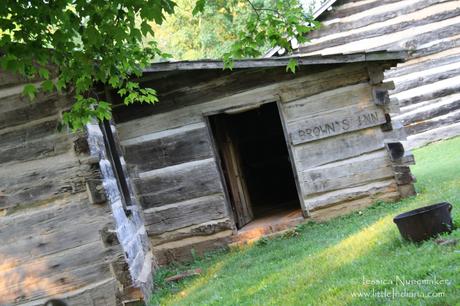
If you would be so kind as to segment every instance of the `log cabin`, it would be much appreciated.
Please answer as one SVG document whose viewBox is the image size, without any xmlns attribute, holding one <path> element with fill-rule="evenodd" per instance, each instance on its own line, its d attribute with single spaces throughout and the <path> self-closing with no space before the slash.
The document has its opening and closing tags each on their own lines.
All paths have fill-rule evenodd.
<svg viewBox="0 0 460 306">
<path fill-rule="evenodd" d="M 388 113 L 397 111 L 398 105 L 387 97 L 393 83 L 383 81 L 383 71 L 398 64 L 407 54 L 399 52 L 373 52 L 322 56 L 299 56 L 297 73 L 286 72 L 287 58 L 262 59 L 236 61 L 233 70 L 223 70 L 221 61 L 206 61 L 157 63 L 148 68 L 139 80 L 142 85 L 157 89 L 161 103 L 124 107 L 116 93 L 107 90 L 104 95 L 114 103 L 113 123 L 89 124 L 85 133 L 58 132 L 56 128 L 63 112 L 71 105 L 73 97 L 54 93 L 40 94 L 33 104 L 20 94 L 28 80 L 0 71 L 0 168 L 0 305 L 41 305 L 50 297 L 62 298 L 70 305 L 120 305 L 135 301 L 142 296 L 147 300 L 152 291 L 152 278 L 156 265 L 190 259 L 196 254 L 277 232 L 309 220 L 322 220 L 361 209 L 378 201 L 392 201 L 415 193 L 408 165 L 414 163 L 413 155 L 400 144 L 405 138 L 402 128 L 394 123 Z"/>
<path fill-rule="evenodd" d="M 139 80 L 144 87 L 153 87 L 158 91 L 160 102 L 154 105 L 124 105 L 116 93 L 109 93 L 108 97 L 114 105 L 114 120 L 121 156 L 133 185 L 134 192 L 143 211 L 145 226 L 156 258 L 160 264 L 191 258 L 193 249 L 200 254 L 204 251 L 273 233 L 293 226 L 308 219 L 323 220 L 368 206 L 378 201 L 391 201 L 414 194 L 413 181 L 408 165 L 413 163 L 413 156 L 402 146 L 405 136 L 402 126 L 394 125 L 389 114 L 399 108 L 387 98 L 393 84 L 382 82 L 384 70 L 397 64 L 405 54 L 400 52 L 379 52 L 319 56 L 296 57 L 299 65 L 295 74 L 285 71 L 289 58 L 278 58 L 236 61 L 233 70 L 222 70 L 222 62 L 213 61 L 168 62 L 153 64 Z"/>
</svg>

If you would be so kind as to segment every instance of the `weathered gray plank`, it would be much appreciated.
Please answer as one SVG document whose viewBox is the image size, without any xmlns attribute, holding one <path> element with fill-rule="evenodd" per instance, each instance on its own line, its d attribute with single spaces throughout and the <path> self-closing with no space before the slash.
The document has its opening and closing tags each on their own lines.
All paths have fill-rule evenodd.
<svg viewBox="0 0 460 306">
<path fill-rule="evenodd" d="M 341 18 L 349 16 L 371 9 L 375 7 L 377 3 L 382 5 L 386 4 L 390 4 L 395 2 L 399 2 L 401 0 L 377 0 L 373 1 L 355 1 L 346 3 L 340 6 L 334 6 L 332 13 L 334 18 Z"/>
<path fill-rule="evenodd" d="M 104 223 L 110 221 L 96 217 L 91 220 L 84 216 L 79 217 L 73 216 L 73 219 L 68 220 L 59 227 L 44 227 L 41 232 L 37 232 L 33 235 L 27 236 L 21 236 L 8 232 L 12 237 L 8 237 L 9 243 L 0 246 L 0 255 L 15 257 L 15 266 L 28 263 L 38 258 L 44 257 L 61 252 L 71 253 L 73 249 L 79 252 L 79 248 L 87 244 L 97 244 L 101 243 L 100 232 L 104 226 Z M 25 227 L 34 227 L 29 225 L 25 219 L 21 224 Z M 28 251 L 33 249 L 33 253 Z"/>
<path fill-rule="evenodd" d="M 392 165 L 388 157 L 388 153 L 383 149 L 374 153 L 367 154 L 357 157 L 307 170 L 303 172 L 303 179 L 304 189 L 307 194 L 312 194 L 319 193 L 352 187 L 364 184 L 371 181 L 380 180 L 384 178 L 390 178 L 394 176 Z"/>
<path fill-rule="evenodd" d="M 50 232 L 66 227 L 72 220 L 78 219 L 84 217 L 94 219 L 91 222 L 101 221 L 102 227 L 111 220 L 110 211 L 108 207 L 104 206 L 88 205 L 86 193 L 80 193 L 75 195 L 56 199 L 46 206 L 38 207 L 32 210 L 27 210 L 19 211 L 14 214 L 1 217 L 0 228 L 0 240 L 5 244 L 21 239 L 25 239 L 33 233 Z"/>
<path fill-rule="evenodd" d="M 388 0 L 386 1 L 377 1 L 356 7 L 352 10 L 348 9 L 341 9 L 342 5 L 338 5 L 338 12 L 333 10 L 330 14 L 330 18 L 326 17 L 326 19 L 331 19 L 329 23 L 317 30 L 308 34 L 309 39 L 324 37 L 328 35 L 364 27 L 374 23 L 383 22 L 401 15 L 405 15 L 443 1 L 444 0 L 425 0 L 416 2 L 410 1 L 402 1 Z M 355 18 L 354 14 L 366 15 L 359 18 Z M 370 10 L 374 10 L 374 13 L 370 13 Z M 345 12 L 350 12 L 346 16 Z M 337 22 L 332 22 L 335 18 Z M 351 18 L 351 21 L 346 20 Z M 342 19 L 336 19 L 337 18 L 344 18 Z"/>
<path fill-rule="evenodd" d="M 149 231 L 150 227 L 147 228 L 147 232 L 150 236 L 150 240 L 153 245 L 157 245 L 173 241 L 176 241 L 192 237 L 213 235 L 219 232 L 232 229 L 233 226 L 231 221 L 228 217 L 223 219 L 215 220 L 196 225 L 191 226 L 178 229 L 173 231 L 169 231 L 161 233 L 154 235 Z"/>
<path fill-rule="evenodd" d="M 416 148 L 421 147 L 432 142 L 438 141 L 442 139 L 446 139 L 454 137 L 460 135 L 460 123 L 452 124 L 429 130 L 425 132 L 414 135 L 408 138 L 408 147 L 412 149 Z"/>
<path fill-rule="evenodd" d="M 304 198 L 305 206 L 311 211 L 322 208 L 357 199 L 369 197 L 375 201 L 377 201 L 380 196 L 390 194 L 398 194 L 398 190 L 394 178 L 385 180 L 346 189 L 328 192 L 320 195 Z"/>
<path fill-rule="evenodd" d="M 196 105 L 187 106 L 176 108 L 166 113 L 162 113 L 119 124 L 117 127 L 121 139 L 126 140 L 150 133 L 161 131 L 199 122 L 203 122 L 203 115 L 221 111 L 234 109 L 249 105 L 260 104 L 277 101 L 288 102 L 304 97 L 344 86 L 361 83 L 368 80 L 368 74 L 365 65 L 358 63 L 356 64 L 349 64 L 338 67 L 323 67 L 327 71 L 323 71 L 316 73 L 312 72 L 306 76 L 298 77 L 292 80 L 277 83 L 237 93 L 233 92 L 228 96 Z"/>
<path fill-rule="evenodd" d="M 293 147 L 296 162 L 300 171 L 306 170 L 314 167 L 335 161 L 344 159 L 370 152 L 378 150 L 384 147 L 383 132 L 377 127 L 340 135 L 333 137 L 327 138 Z"/>
<path fill-rule="evenodd" d="M 460 61 L 460 54 L 454 54 L 452 55 L 448 55 L 444 57 L 438 58 L 431 58 L 428 56 L 419 58 L 413 63 L 410 61 L 405 62 L 405 65 L 400 67 L 394 68 L 385 72 L 385 76 L 387 79 L 392 78 L 398 77 L 417 72 L 438 67 L 455 63 Z"/>
<path fill-rule="evenodd" d="M 43 121 L 38 121 L 32 125 L 29 125 L 23 128 L 14 129 L 9 131 L 3 132 L 3 134 L 0 130 L 0 147 L 3 148 L 11 146 L 23 145 L 27 141 L 31 141 L 45 137 L 55 133 L 58 123 L 58 118 L 50 118 Z"/>
<path fill-rule="evenodd" d="M 415 19 L 415 16 L 411 18 L 408 16 L 400 19 L 398 23 L 394 23 L 391 19 L 382 23 L 382 26 L 376 27 L 369 27 L 369 29 L 364 29 L 364 31 L 352 32 L 347 35 L 340 35 L 339 37 L 327 39 L 327 36 L 321 36 L 322 41 L 304 46 L 300 49 L 302 53 L 308 53 L 342 45 L 351 42 L 378 37 L 382 37 L 382 41 L 385 42 L 385 36 L 391 34 L 404 31 L 413 28 L 420 27 L 449 19 L 455 17 L 460 16 L 460 10 L 455 3 L 445 3 L 441 12 L 432 14 L 425 13 L 424 18 L 419 18 Z M 424 10 L 437 12 L 430 7 L 428 8 Z M 414 15 L 421 14 L 421 12 L 415 12 Z M 382 48 L 379 50 L 386 50 Z"/>
<path fill-rule="evenodd" d="M 333 136 L 379 125 L 386 122 L 385 115 L 382 108 L 373 105 L 365 107 L 355 106 L 335 110 L 325 114 L 319 114 L 313 117 L 302 118 L 288 124 L 288 129 L 291 142 L 295 145 Z"/>
<path fill-rule="evenodd" d="M 49 94 L 40 96 L 31 103 L 28 98 L 17 95 L 0 99 L 0 105 L 5 105 L 5 107 L 0 114 L 0 129 L 11 127 L 41 119 L 45 117 L 54 116 L 58 114 L 61 107 L 65 101 L 61 98 L 54 94 Z"/>
<path fill-rule="evenodd" d="M 129 166 L 135 166 L 138 171 L 146 171 L 165 167 L 181 163 L 186 162 L 209 158 L 213 155 L 208 133 L 206 127 L 200 127 L 180 132 L 176 134 L 154 139 L 131 145 L 124 146 L 124 157 Z"/>
<path fill-rule="evenodd" d="M 157 72 L 152 75 L 148 74 L 144 77 L 150 78 L 156 75 L 162 75 L 162 79 L 143 82 L 143 86 L 151 86 L 157 90 L 159 94 L 159 102 L 152 106 L 144 104 L 126 106 L 122 105 L 117 105 L 114 110 L 115 119 L 119 123 L 151 115 L 159 114 L 183 107 L 191 106 L 209 101 L 220 99 L 224 97 L 259 87 L 267 86 L 271 84 L 288 80 L 292 80 L 309 74 L 330 69 L 324 65 L 306 69 L 302 67 L 294 74 L 285 71 L 285 69 L 280 67 L 236 70 L 231 71 L 227 70 L 200 70 L 200 74 L 195 71 L 181 71 L 172 75 L 164 72 Z M 264 75 L 263 79 L 259 75 Z"/>
<path fill-rule="evenodd" d="M 460 75 L 460 68 L 459 68 L 449 70 L 427 75 L 419 75 L 415 78 L 404 80 L 404 79 L 398 82 L 396 88 L 390 94 L 395 94 L 418 87 L 430 84 L 447 79 Z"/>
<path fill-rule="evenodd" d="M 85 191 L 85 178 L 91 176 L 92 170 L 90 165 L 85 165 L 81 164 L 76 160 L 69 159 L 62 155 L 47 159 L 48 162 L 37 163 L 36 167 L 29 163 L 29 167 L 24 169 L 24 164 L 10 164 L 2 169 L 9 174 L 1 177 L 0 178 L 0 187 L 3 193 L 0 199 L 0 208 L 14 207 L 18 206 L 22 207 L 26 207 L 30 204 L 44 202 L 42 203 L 51 202 L 56 198 L 66 195 L 73 194 Z"/>
<path fill-rule="evenodd" d="M 56 134 L 53 134 L 49 136 L 31 141 L 27 141 L 16 145 L 0 149 L 0 163 L 20 162 L 48 157 L 58 155 L 67 151 L 70 150 L 72 145 L 68 135 L 64 133 L 60 133 Z"/>
<path fill-rule="evenodd" d="M 408 135 L 412 135 L 424 132 L 428 130 L 437 128 L 442 126 L 456 123 L 460 121 L 460 111 L 458 109 L 454 111 L 441 116 L 436 117 L 429 120 L 419 122 L 406 126 L 406 130 Z"/>
<path fill-rule="evenodd" d="M 0 303 L 3 299 L 7 303 L 12 301 L 23 302 L 39 299 L 52 295 L 64 294 L 64 293 L 84 287 L 112 277 L 108 262 L 104 262 L 100 260 L 93 260 L 92 264 L 90 259 L 84 254 L 74 254 L 72 258 L 64 259 L 61 263 L 74 261 L 79 264 L 79 258 L 86 260 L 87 264 L 80 264 L 80 267 L 74 267 L 57 273 L 53 273 L 46 268 L 46 261 L 35 262 L 15 269 L 0 276 L 12 282 L 5 287 L 0 289 Z M 104 256 L 104 254 L 97 254 L 94 250 L 98 250 L 93 246 L 94 251 L 89 246 L 86 250 L 89 255 Z M 54 265 L 51 261 L 49 264 Z"/>
<path fill-rule="evenodd" d="M 412 89 L 407 91 L 392 95 L 391 98 L 397 98 L 402 108 L 403 107 L 422 102 L 429 100 L 440 98 L 460 92 L 460 85 L 457 80 L 460 80 L 460 76 L 458 76 L 453 78 L 439 81 L 435 83 Z"/>
<path fill-rule="evenodd" d="M 227 248 L 231 241 L 231 231 L 223 231 L 208 237 L 202 237 L 190 238 L 190 241 L 181 241 L 168 243 L 166 248 L 163 244 L 160 249 L 159 246 L 153 251 L 156 258 L 159 264 L 163 265 L 180 262 L 184 262 L 193 260 L 195 256 L 203 256 L 207 251 Z"/>
<path fill-rule="evenodd" d="M 214 158 L 203 160 L 195 161 L 168 167 L 140 174 L 140 178 L 134 181 L 143 207 L 148 208 L 173 203 L 217 193 L 222 192 L 222 185 Z"/>
<path fill-rule="evenodd" d="M 460 96 L 456 97 L 452 96 L 455 99 L 442 100 L 438 103 L 431 103 L 428 105 L 420 107 L 411 112 L 404 113 L 397 117 L 399 119 L 405 124 L 403 125 L 408 125 L 427 120 L 440 116 L 445 115 L 454 111 L 460 109 Z"/>
<path fill-rule="evenodd" d="M 371 97 L 371 87 L 367 82 L 354 85 L 346 86 L 304 98 L 287 103 L 282 104 L 287 122 L 290 122 L 306 115 L 306 114 L 313 115 L 322 112 L 354 105 L 363 105 L 370 104 Z"/>
<path fill-rule="evenodd" d="M 160 234 L 164 232 L 199 224 L 227 217 L 226 205 L 223 194 L 221 193 L 189 200 L 182 202 L 155 208 L 147 209 L 144 212 L 146 229 L 151 234 Z"/>
</svg>

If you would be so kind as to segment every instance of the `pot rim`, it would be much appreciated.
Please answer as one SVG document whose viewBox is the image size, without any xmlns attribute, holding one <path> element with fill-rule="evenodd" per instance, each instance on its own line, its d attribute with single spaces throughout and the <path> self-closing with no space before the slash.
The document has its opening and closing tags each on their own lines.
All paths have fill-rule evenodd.
<svg viewBox="0 0 460 306">
<path fill-rule="evenodd" d="M 393 222 L 397 223 L 397 221 L 401 221 L 403 219 L 415 216 L 424 214 L 440 208 L 445 206 L 452 207 L 452 205 L 448 202 L 442 202 L 438 203 L 427 206 L 422 207 L 402 213 L 393 218 Z"/>
</svg>

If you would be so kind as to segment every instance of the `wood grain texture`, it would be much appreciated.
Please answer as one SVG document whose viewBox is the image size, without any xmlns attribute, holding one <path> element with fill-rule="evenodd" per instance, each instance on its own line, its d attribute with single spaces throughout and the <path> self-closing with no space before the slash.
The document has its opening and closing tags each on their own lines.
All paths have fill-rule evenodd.
<svg viewBox="0 0 460 306">
<path fill-rule="evenodd" d="M 373 200 L 374 202 L 379 200 L 379 196 L 392 193 L 390 194 L 398 195 L 398 190 L 394 178 L 390 179 L 371 183 L 360 186 L 328 192 L 320 195 L 305 198 L 305 206 L 311 211 L 349 201 L 362 198 L 368 198 Z"/>
<path fill-rule="evenodd" d="M 372 105 L 367 107 L 351 106 L 352 107 L 337 109 L 325 114 L 320 114 L 314 117 L 301 118 L 296 121 L 288 124 L 289 138 L 294 145 L 310 142 L 324 138 L 342 134 L 379 125 L 386 122 L 385 115 L 382 108 Z"/>
<path fill-rule="evenodd" d="M 311 71 L 306 75 L 298 74 L 293 80 L 287 80 L 276 83 L 247 90 L 233 91 L 226 87 L 227 96 L 209 101 L 203 101 L 198 98 L 190 105 L 177 105 L 172 109 L 165 113 L 160 113 L 135 120 L 118 124 L 118 129 L 120 137 L 123 141 L 151 133 L 162 131 L 200 122 L 203 122 L 203 115 L 235 109 L 245 106 L 260 104 L 277 101 L 289 102 L 304 97 L 317 94 L 321 92 L 335 89 L 344 86 L 361 83 L 368 80 L 368 74 L 365 65 L 358 63 L 339 66 L 329 66 L 323 67 L 318 71 Z"/>
<path fill-rule="evenodd" d="M 146 229 L 151 234 L 159 234 L 170 231 L 215 220 L 221 219 L 227 217 L 227 211 L 224 196 L 220 193 L 176 203 L 154 208 L 148 209 L 144 211 Z"/>
<path fill-rule="evenodd" d="M 380 180 L 386 178 L 390 178 L 394 176 L 392 165 L 389 159 L 388 154 L 384 149 L 376 152 L 362 155 L 357 157 L 307 170 L 302 173 L 303 177 L 304 189 L 307 194 L 313 194 L 342 189 L 364 184 L 376 180 Z"/>
<path fill-rule="evenodd" d="M 168 167 L 139 174 L 140 178 L 134 180 L 143 208 L 155 207 L 182 201 L 216 193 L 222 192 L 222 186 L 216 164 L 214 158 L 203 160 L 195 161 Z"/>
<path fill-rule="evenodd" d="M 85 164 L 81 164 L 78 160 L 74 160 L 70 154 L 61 155 L 63 154 L 40 160 L 35 160 L 25 163 L 4 165 L 3 170 L 5 175 L 0 177 L 0 187 L 3 193 L 0 199 L 0 209 L 15 208 L 24 208 L 35 205 L 38 203 L 46 204 L 47 202 L 52 203 L 55 199 L 63 196 L 85 192 L 85 179 L 91 177 L 94 170 L 91 165 Z"/>
<path fill-rule="evenodd" d="M 305 170 L 332 162 L 357 156 L 361 154 L 375 151 L 384 147 L 383 134 L 379 127 L 375 127 L 350 133 L 339 135 L 334 137 L 326 138 L 316 141 L 293 147 L 295 159 L 298 166 L 299 171 Z"/>
<path fill-rule="evenodd" d="M 170 246 L 169 248 L 162 248 L 154 250 L 154 254 L 157 259 L 159 265 L 165 265 L 177 262 L 183 262 L 192 261 L 195 256 L 203 256 L 208 251 L 220 249 L 225 249 L 231 241 L 231 231 L 224 232 L 220 232 L 210 237 L 206 237 L 203 239 L 192 239 L 189 241 L 182 241 L 181 244 L 174 247 Z"/>
<path fill-rule="evenodd" d="M 141 142 L 136 144 L 124 146 L 124 157 L 129 166 L 134 166 L 136 170 L 141 172 L 156 169 L 187 162 L 209 158 L 213 156 L 209 136 L 206 128 L 203 126 L 199 128 L 194 128 L 179 133 Z"/>
<path fill-rule="evenodd" d="M 222 219 L 209 221 L 201 224 L 189 226 L 172 231 L 163 232 L 155 235 L 148 231 L 149 237 L 150 235 L 150 240 L 153 246 L 169 242 L 176 241 L 192 237 L 203 236 L 207 236 L 215 234 L 221 231 L 229 230 L 233 229 L 233 222 L 228 218 L 224 218 Z"/>
<path fill-rule="evenodd" d="M 288 103 L 282 104 L 283 111 L 287 122 L 291 122 L 307 114 L 311 116 L 315 115 L 319 113 L 354 105 L 365 105 L 370 104 L 371 97 L 371 86 L 366 82 L 364 83 L 359 83 L 355 85 L 346 86 L 324 92 L 311 96 L 297 100 Z"/>
</svg>

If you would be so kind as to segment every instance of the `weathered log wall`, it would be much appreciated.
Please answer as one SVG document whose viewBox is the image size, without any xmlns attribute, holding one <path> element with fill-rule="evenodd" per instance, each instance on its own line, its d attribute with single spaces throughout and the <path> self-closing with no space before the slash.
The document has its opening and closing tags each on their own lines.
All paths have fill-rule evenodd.
<svg viewBox="0 0 460 306">
<path fill-rule="evenodd" d="M 116 305 L 121 303 L 123 291 L 120 284 L 130 287 L 130 281 L 122 251 L 114 233 L 115 227 L 112 214 L 106 201 L 97 160 L 90 156 L 85 133 L 73 134 L 56 130 L 62 111 L 69 106 L 69 97 L 53 94 L 40 94 L 33 103 L 21 96 L 24 79 L 0 71 L 0 272 L 0 305 L 42 305 L 50 296 L 63 298 L 71 305 Z"/>
<path fill-rule="evenodd" d="M 323 24 L 321 28 L 308 36 L 312 41 L 299 47 L 297 52 L 307 55 L 313 54 L 320 55 L 366 51 L 410 49 L 410 59 L 387 72 L 386 80 L 395 82 L 395 89 L 390 92 L 391 99 L 400 101 L 401 113 L 393 117 L 406 126 L 409 148 L 419 147 L 431 142 L 460 135 L 460 104 L 459 100 L 460 86 L 460 1 L 430 0 L 374 0 L 368 1 L 342 0 L 335 3 L 331 10 L 324 12 L 319 18 Z"/>
<path fill-rule="evenodd" d="M 226 111 L 234 111 L 271 102 L 278 103 L 296 172 L 296 179 L 305 214 L 320 219 L 369 205 L 378 200 L 394 200 L 403 195 L 414 194 L 411 178 L 403 182 L 397 179 L 398 172 L 410 173 L 405 161 L 410 160 L 410 151 L 403 156 L 392 156 L 393 146 L 385 143 L 398 143 L 405 135 L 387 114 L 399 107 L 388 99 L 387 84 L 382 84 L 384 65 L 355 63 L 335 65 L 303 66 L 295 75 L 285 72 L 285 68 L 268 68 L 238 69 L 231 72 L 218 70 L 158 72 L 151 76 L 146 73 L 144 85 L 149 85 L 151 78 L 155 77 L 154 85 L 160 94 L 160 104 L 152 106 L 115 107 L 115 117 L 120 139 L 128 167 L 135 182 L 137 194 L 144 209 L 147 231 L 153 244 L 154 252 L 161 264 L 176 259 L 190 258 L 192 246 L 198 252 L 225 244 L 235 231 L 230 205 L 223 187 L 206 116 Z"/>
</svg>

